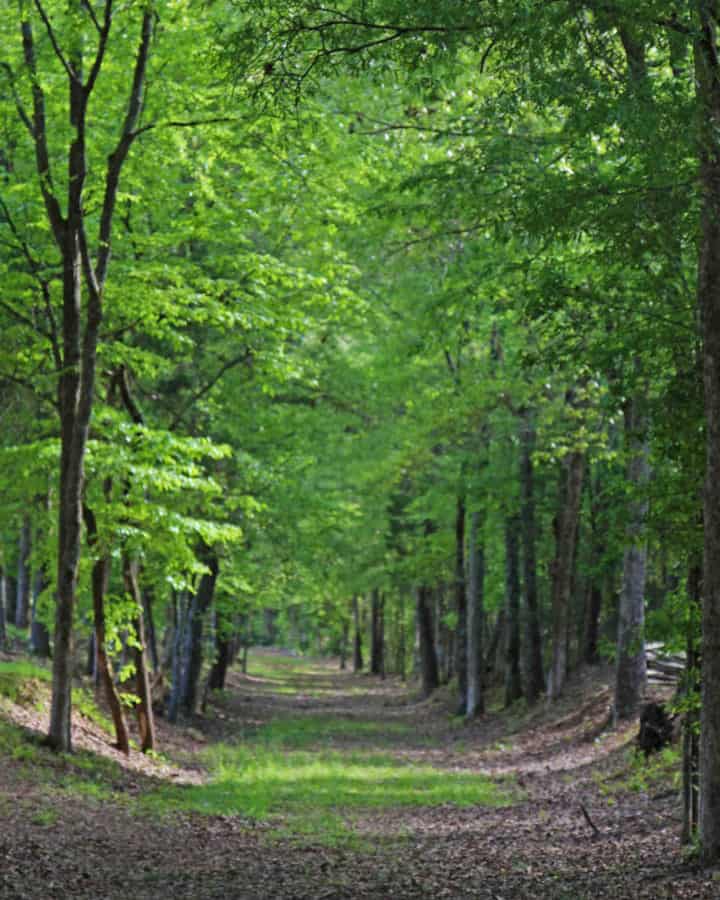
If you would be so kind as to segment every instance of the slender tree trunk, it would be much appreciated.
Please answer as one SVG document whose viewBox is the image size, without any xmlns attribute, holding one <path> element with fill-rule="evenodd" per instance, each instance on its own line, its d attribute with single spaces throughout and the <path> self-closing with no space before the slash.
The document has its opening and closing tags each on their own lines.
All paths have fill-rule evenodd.
<svg viewBox="0 0 720 900">
<path fill-rule="evenodd" d="M 548 700 L 555 700 L 561 695 L 566 680 L 568 668 L 568 636 L 573 570 L 580 512 L 584 469 L 584 458 L 580 452 L 571 452 L 565 458 L 562 469 L 559 504 L 555 522 L 556 544 L 556 554 L 553 566 L 553 601 L 552 605 L 553 627 L 553 655 L 548 687 Z"/>
<path fill-rule="evenodd" d="M 384 654 L 384 619 L 383 600 L 379 589 L 373 589 L 371 597 L 371 664 L 370 668 L 371 674 L 383 677 L 385 673 Z"/>
<path fill-rule="evenodd" d="M 525 614 L 525 646 L 526 696 L 529 704 L 534 704 L 545 689 L 542 640 L 537 582 L 536 531 L 533 456 L 536 438 L 533 417 L 529 410 L 524 410 L 521 427 L 521 458 L 520 475 L 521 497 L 521 533 L 523 553 L 524 592 Z"/>
<path fill-rule="evenodd" d="M 627 482 L 639 495 L 631 503 L 623 570 L 623 582 L 620 596 L 614 716 L 616 722 L 631 717 L 637 712 L 646 684 L 646 661 L 644 637 L 644 611 L 647 549 L 642 534 L 647 514 L 647 501 L 642 495 L 649 478 L 647 431 L 647 421 L 642 409 L 645 399 L 636 394 L 628 403 L 625 410 L 625 424 L 626 446 L 630 454 L 627 470 Z"/>
<path fill-rule="evenodd" d="M 0 566 L 0 650 L 4 650 L 7 646 L 6 618 L 7 596 L 7 578 L 5 574 L 4 569 Z"/>
<path fill-rule="evenodd" d="M 42 659 L 49 659 L 51 655 L 50 638 L 49 632 L 46 626 L 39 617 L 39 597 L 48 588 L 48 581 L 44 569 L 40 567 L 36 572 L 33 580 L 30 640 L 30 653 Z"/>
<path fill-rule="evenodd" d="M 403 682 L 406 680 L 406 657 L 407 653 L 406 644 L 405 612 L 406 608 L 406 601 L 405 594 L 401 593 L 399 600 L 398 615 L 398 632 L 397 655 L 397 669 Z"/>
<path fill-rule="evenodd" d="M 350 628 L 350 619 L 344 619 L 343 621 L 340 645 L 340 669 L 344 671 L 347 667 L 347 656 Z"/>
<path fill-rule="evenodd" d="M 117 748 L 125 754 L 129 754 L 129 734 L 121 701 L 115 683 L 111 660 L 107 652 L 105 602 L 110 565 L 109 557 L 103 556 L 94 563 L 92 574 L 92 585 L 96 663 L 97 669 L 114 724 Z"/>
<path fill-rule="evenodd" d="M 459 494 L 456 499 L 455 536 L 455 604 L 457 619 L 455 639 L 455 663 L 458 679 L 458 715 L 465 715 L 467 710 L 467 684 L 468 680 L 467 663 L 467 593 L 465 569 L 465 528 L 466 512 L 464 495 Z"/>
<path fill-rule="evenodd" d="M 29 622 L 29 613 L 31 598 L 30 562 L 31 544 L 31 525 L 29 517 L 25 516 L 21 527 L 18 550 L 17 597 L 15 611 L 15 625 L 18 629 L 27 630 Z"/>
<path fill-rule="evenodd" d="M 519 566 L 519 543 L 520 520 L 516 514 L 507 518 L 505 529 L 506 567 L 506 619 L 507 623 L 505 649 L 505 707 L 509 706 L 522 696 L 522 686 L 520 672 L 520 589 Z"/>
<path fill-rule="evenodd" d="M 422 695 L 427 698 L 439 685 L 439 670 L 435 642 L 435 633 L 432 610 L 433 605 L 432 592 L 428 587 L 424 586 L 417 589 L 417 614 Z"/>
<path fill-rule="evenodd" d="M 468 680 L 466 717 L 473 717 L 484 713 L 484 665 L 483 642 L 484 618 L 484 578 L 485 572 L 484 543 L 482 533 L 482 517 L 479 511 L 471 513 L 469 540 L 469 565 L 467 615 L 467 664 Z"/>
<path fill-rule="evenodd" d="M 699 620 L 702 595 L 702 565 L 695 561 L 689 568 L 687 583 L 687 590 L 690 613 L 688 617 L 686 644 L 686 664 L 682 689 L 686 699 L 690 701 L 686 707 L 683 723 L 683 820 L 681 840 L 684 845 L 692 843 L 697 833 L 699 801 L 699 738 L 698 731 L 699 717 L 694 701 L 700 691 L 699 674 L 701 661 L 698 654 L 697 625 Z"/>
<path fill-rule="evenodd" d="M 161 665 L 156 634 L 154 611 L 154 590 L 150 587 L 144 587 L 142 591 L 142 605 L 146 624 L 147 646 L 151 663 L 152 670 L 158 673 L 161 669 Z"/>
<path fill-rule="evenodd" d="M 137 646 L 133 647 L 133 656 L 135 667 L 135 682 L 138 701 L 135 705 L 139 731 L 141 750 L 145 752 L 156 749 L 156 740 L 149 672 L 146 660 L 146 638 L 144 625 L 143 602 L 138 582 L 138 564 L 125 556 L 123 565 L 126 590 L 133 600 L 136 610 L 136 617 L 133 624 Z"/>
<path fill-rule="evenodd" d="M 706 423 L 706 464 L 704 502 L 704 556 L 701 653 L 702 683 L 700 756 L 700 839 L 703 860 L 707 865 L 720 863 L 720 136 L 720 47 L 717 40 L 720 16 L 714 3 L 698 0 L 696 7 L 698 28 L 694 38 L 695 78 L 699 123 L 699 146 L 701 213 L 697 295 L 703 341 L 703 365 Z"/>
<path fill-rule="evenodd" d="M 353 607 L 354 641 L 353 666 L 353 670 L 355 673 L 362 671 L 363 665 L 362 640 L 362 629 L 360 619 L 359 599 L 357 595 L 353 595 Z"/>
</svg>

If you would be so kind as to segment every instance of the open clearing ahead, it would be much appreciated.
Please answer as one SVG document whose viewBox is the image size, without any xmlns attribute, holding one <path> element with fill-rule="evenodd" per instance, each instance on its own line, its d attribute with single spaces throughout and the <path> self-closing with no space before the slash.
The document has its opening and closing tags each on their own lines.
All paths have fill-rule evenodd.
<svg viewBox="0 0 720 900">
<path fill-rule="evenodd" d="M 447 696 L 419 703 L 400 682 L 338 672 L 335 664 L 264 651 L 251 654 L 248 675 L 231 672 L 227 691 L 211 699 L 206 716 L 179 730 L 160 724 L 167 757 L 148 760 L 134 751 L 129 762 L 111 749 L 88 697 L 76 722 L 76 755 L 59 758 L 40 746 L 30 733 L 45 729 L 46 680 L 12 661 L 0 664 L 0 898 L 194 898 L 323 898 L 486 898 L 490 900 L 616 898 L 720 898 L 720 878 L 683 861 L 679 846 L 680 810 L 676 754 L 669 752 L 645 765 L 631 751 L 635 728 L 618 733 L 602 731 L 610 696 L 598 670 L 570 689 L 564 702 L 551 710 L 495 712 L 470 725 L 449 716 Z"/>
</svg>

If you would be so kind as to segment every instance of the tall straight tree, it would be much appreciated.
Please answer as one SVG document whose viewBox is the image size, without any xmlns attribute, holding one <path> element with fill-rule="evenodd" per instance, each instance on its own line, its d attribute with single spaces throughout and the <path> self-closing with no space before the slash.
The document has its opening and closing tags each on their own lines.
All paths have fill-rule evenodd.
<svg viewBox="0 0 720 900">
<path fill-rule="evenodd" d="M 134 62 L 129 59 L 126 73 L 127 97 L 119 134 L 107 162 L 99 192 L 100 212 L 97 227 L 97 250 L 93 258 L 86 187 L 90 168 L 88 108 L 106 63 L 115 15 L 114 0 L 106 0 L 100 19 L 89 4 L 72 2 L 67 13 L 73 24 L 65 30 L 64 48 L 51 12 L 38 0 L 20 4 L 18 27 L 22 72 L 10 75 L 12 83 L 20 74 L 30 87 L 30 106 L 27 110 L 19 93 L 15 93 L 17 113 L 33 144 L 37 183 L 49 228 L 60 256 L 62 279 L 62 311 L 53 347 L 57 376 L 57 405 L 60 422 L 60 470 L 58 500 L 58 558 L 51 711 L 48 744 L 59 751 L 71 751 L 71 684 L 73 664 L 73 622 L 79 570 L 85 456 L 94 398 L 97 352 L 111 249 L 113 226 L 121 172 L 138 131 L 155 20 L 154 10 L 147 6 L 140 17 Z M 48 70 L 60 71 L 67 91 L 68 136 L 64 151 L 67 174 L 64 203 L 51 149 L 64 129 L 52 134 L 48 108 Z M 52 51 L 51 58 L 40 52 L 37 32 L 42 32 Z M 86 31 L 91 29 L 96 34 L 92 53 Z"/>
</svg>

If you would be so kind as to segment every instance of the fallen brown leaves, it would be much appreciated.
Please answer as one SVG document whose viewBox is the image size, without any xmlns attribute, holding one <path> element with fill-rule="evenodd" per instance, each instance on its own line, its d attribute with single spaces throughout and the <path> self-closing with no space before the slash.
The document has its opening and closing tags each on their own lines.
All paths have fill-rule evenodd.
<svg viewBox="0 0 720 900">
<path fill-rule="evenodd" d="M 278 716 L 328 713 L 375 721 L 414 723 L 412 733 L 401 732 L 381 749 L 446 769 L 472 769 L 515 776 L 526 797 L 514 807 L 501 809 L 443 807 L 370 811 L 353 822 L 368 846 L 360 851 L 276 838 L 268 827 L 230 816 L 177 815 L 165 821 L 138 816 L 131 800 L 98 801 L 62 791 L 64 762 L 47 754 L 42 763 L 57 768 L 57 790 L 34 780 L 26 762 L 4 758 L 0 762 L 0 896 L 5 900 L 121 900 L 240 898 L 264 900 L 369 900 L 373 898 L 477 898 L 483 900 L 682 899 L 720 898 L 720 879 L 682 862 L 679 845 L 679 798 L 668 784 L 657 791 L 602 791 L 603 786 L 622 783 L 632 729 L 599 737 L 608 702 L 607 689 L 591 680 L 579 684 L 561 707 L 513 722 L 496 715 L 463 727 L 451 726 L 442 704 L 409 704 L 401 684 L 327 672 L 320 695 L 274 694 L 271 689 L 255 694 L 255 683 L 235 673 L 230 688 L 210 718 L 193 722 L 194 729 L 162 729 L 173 750 L 186 761 L 205 742 L 240 735 L 243 730 Z M 203 776 L 197 766 L 163 765 L 134 753 L 128 762 L 108 748 L 102 750 L 123 766 L 114 786 L 125 798 L 140 794 L 159 779 L 192 780 Z M 95 752 L 104 739 L 85 722 L 75 739 Z M 43 728 L 31 713 L 15 711 L 29 728 Z M 352 734 L 347 743 L 368 740 Z"/>
</svg>

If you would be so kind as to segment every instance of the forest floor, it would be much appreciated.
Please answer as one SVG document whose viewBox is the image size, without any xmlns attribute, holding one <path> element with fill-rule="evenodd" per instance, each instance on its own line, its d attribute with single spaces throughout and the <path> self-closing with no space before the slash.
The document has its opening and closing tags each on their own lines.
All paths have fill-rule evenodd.
<svg viewBox="0 0 720 900">
<path fill-rule="evenodd" d="M 332 900 L 342 898 L 475 898 L 479 900 L 584 900 L 588 898 L 720 898 L 720 873 L 700 869 L 680 853 L 679 753 L 670 749 L 647 763 L 633 752 L 636 723 L 619 732 L 606 729 L 610 698 L 606 672 L 594 669 L 572 683 L 563 701 L 553 708 L 494 710 L 471 724 L 452 716 L 449 691 L 422 702 L 400 681 L 341 672 L 331 662 L 301 659 L 274 651 L 251 652 L 248 674 L 230 672 L 227 690 L 211 698 L 205 715 L 176 728 L 158 721 L 163 754 L 149 759 L 133 750 L 128 761 L 110 747 L 103 720 L 95 714 L 89 694 L 78 694 L 73 756 L 53 755 L 36 738 L 46 727 L 47 680 L 6 656 L 0 669 L 0 898 L 115 900 L 235 898 Z"/>
</svg>

